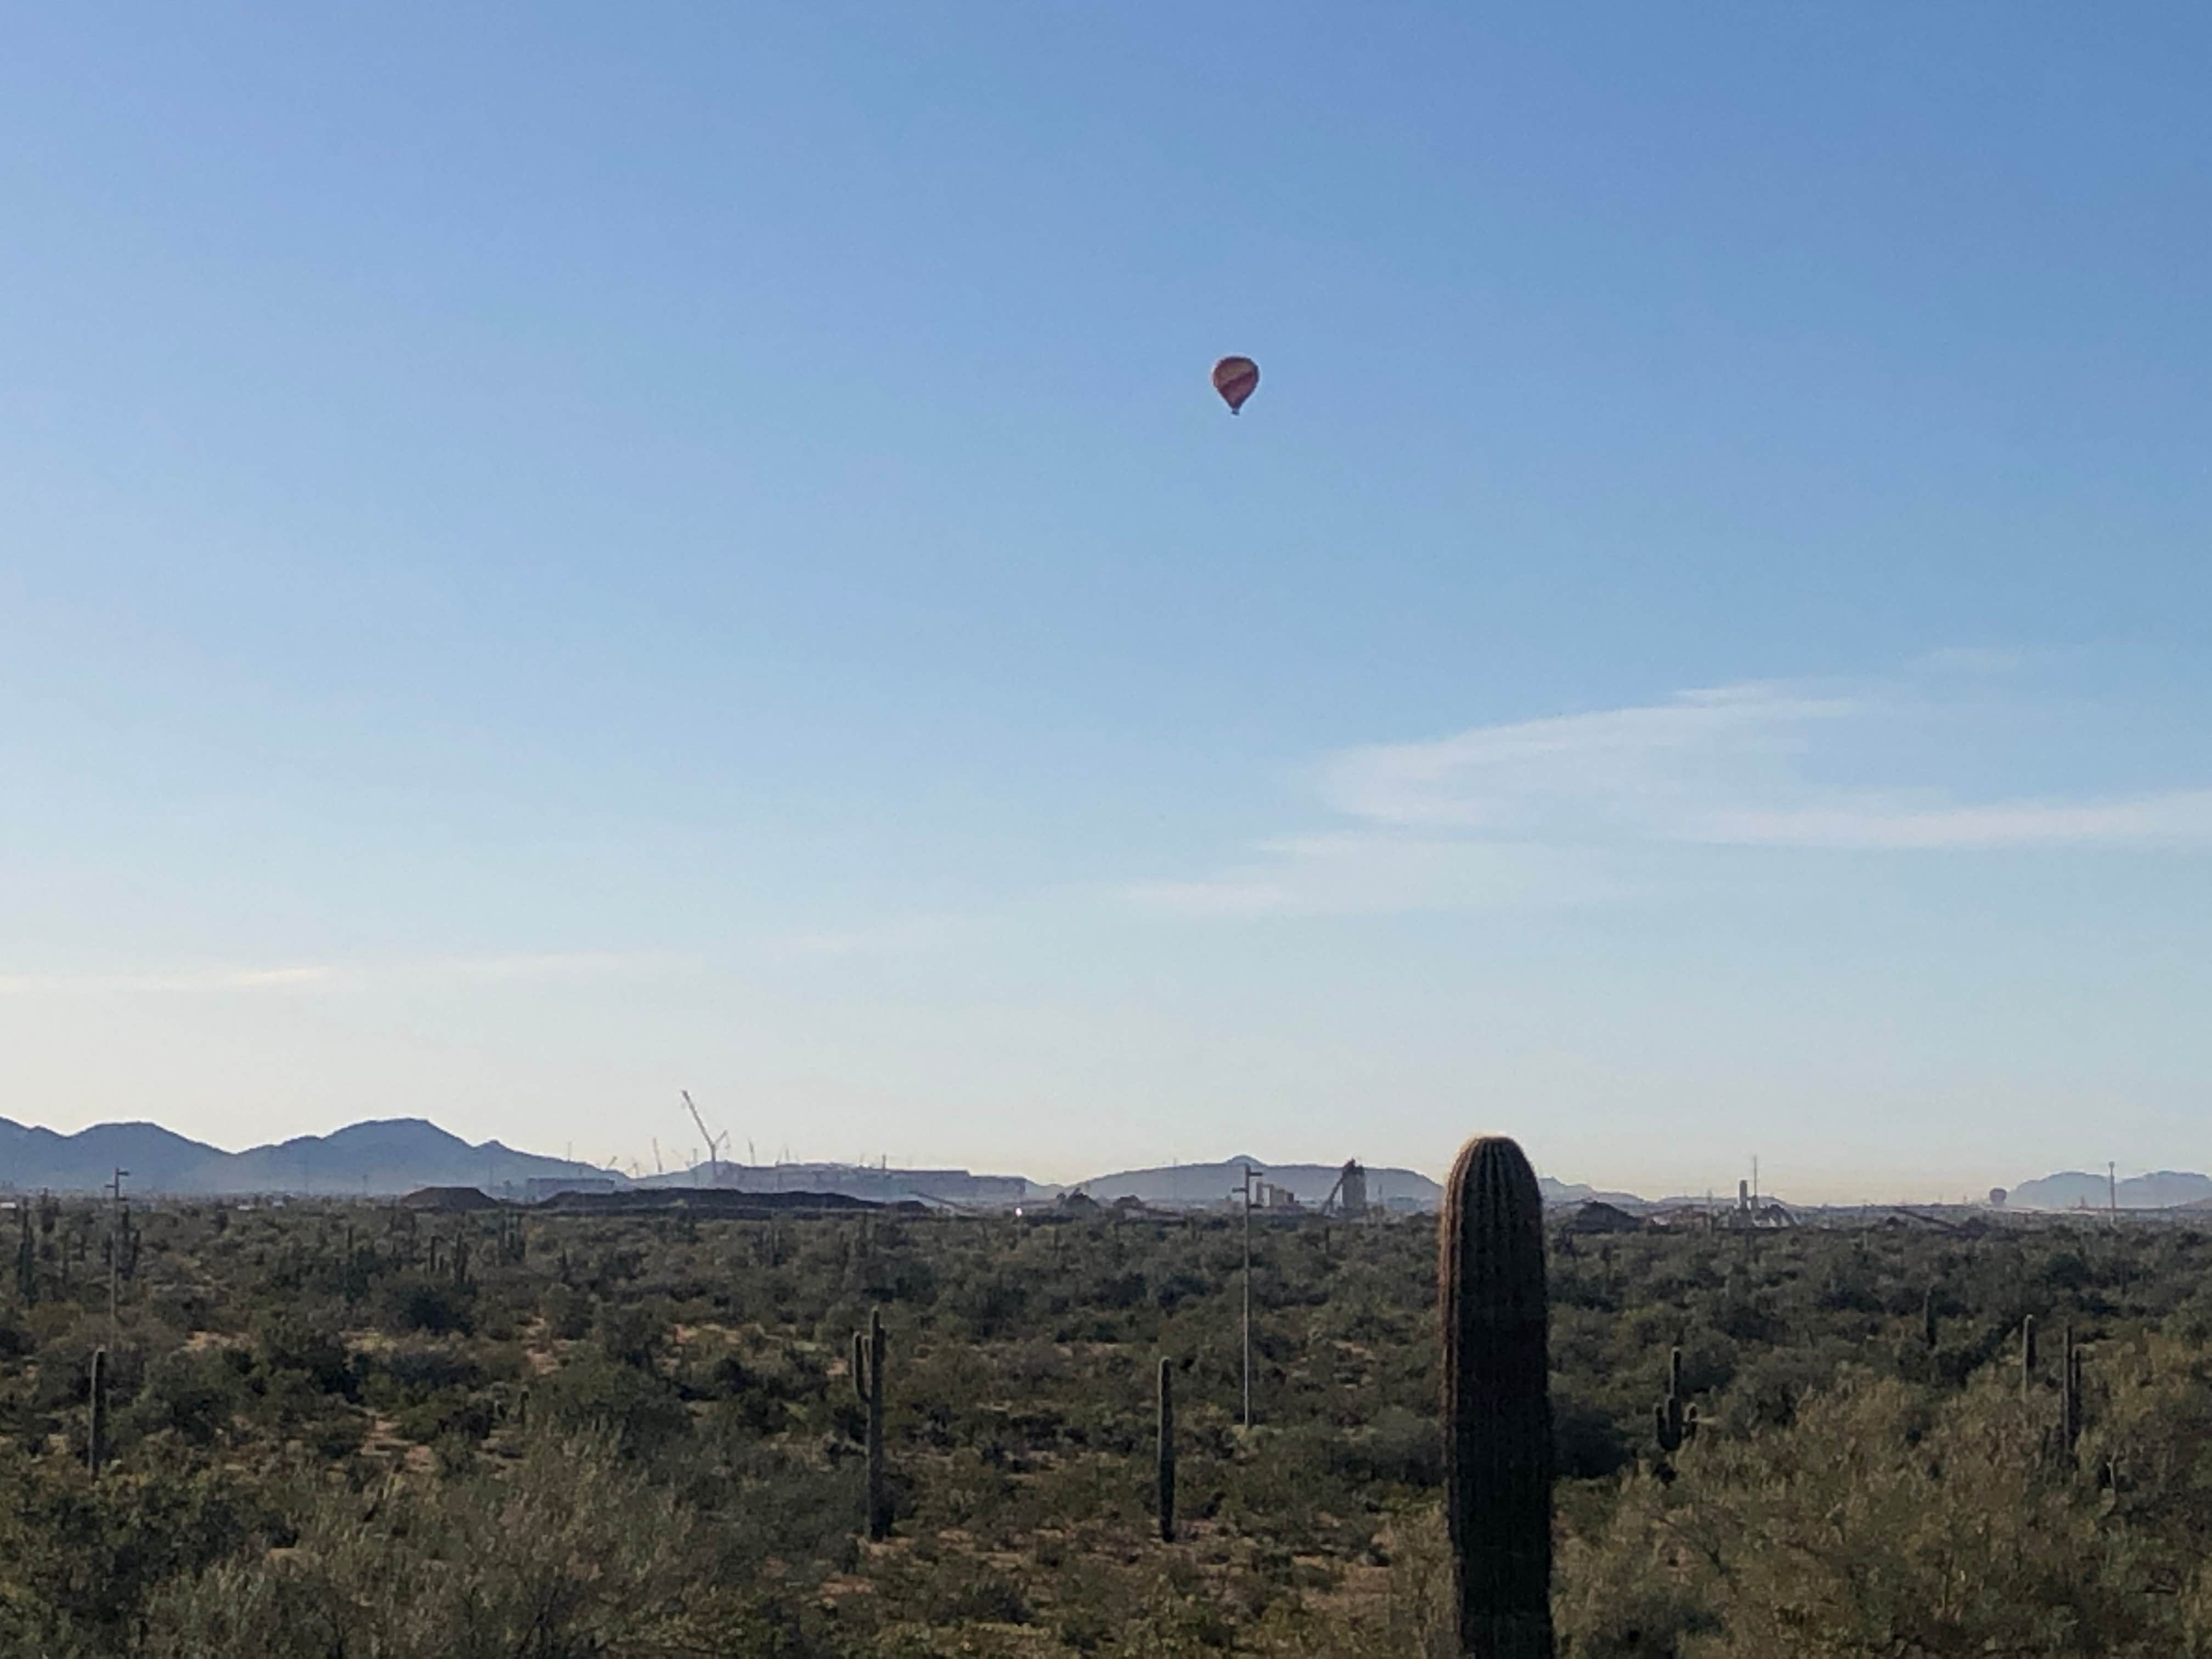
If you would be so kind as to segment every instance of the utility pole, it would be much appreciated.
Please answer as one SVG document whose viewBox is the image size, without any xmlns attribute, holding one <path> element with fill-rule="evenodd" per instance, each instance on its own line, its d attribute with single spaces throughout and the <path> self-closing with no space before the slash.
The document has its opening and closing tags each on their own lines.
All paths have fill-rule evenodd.
<svg viewBox="0 0 2212 1659">
<path fill-rule="evenodd" d="M 111 1335 L 119 1342 L 119 1266 L 122 1246 L 121 1230 L 119 1224 L 122 1183 L 131 1172 L 116 1167 L 111 1183 L 110 1286 Z"/>
<path fill-rule="evenodd" d="M 2108 1160 L 2108 1218 L 2112 1224 L 2117 1224 L 2117 1197 L 2116 1164 Z"/>
<path fill-rule="evenodd" d="M 1255 1171 L 1249 1164 L 1242 1170 L 1243 1255 L 1243 1274 L 1242 1387 L 1243 1425 L 1248 1435 L 1253 1425 L 1251 1322 L 1252 1296 L 1251 1223 Z"/>
</svg>

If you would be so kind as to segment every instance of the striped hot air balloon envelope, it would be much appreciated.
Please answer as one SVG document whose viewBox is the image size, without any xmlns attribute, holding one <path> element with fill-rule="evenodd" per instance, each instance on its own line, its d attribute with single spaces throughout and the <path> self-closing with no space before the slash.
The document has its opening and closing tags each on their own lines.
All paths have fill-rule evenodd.
<svg viewBox="0 0 2212 1659">
<path fill-rule="evenodd" d="M 1236 356 L 1222 357 L 1212 368 L 1212 383 L 1233 414 L 1237 414 L 1257 386 L 1260 376 L 1258 366 L 1249 358 Z"/>
</svg>

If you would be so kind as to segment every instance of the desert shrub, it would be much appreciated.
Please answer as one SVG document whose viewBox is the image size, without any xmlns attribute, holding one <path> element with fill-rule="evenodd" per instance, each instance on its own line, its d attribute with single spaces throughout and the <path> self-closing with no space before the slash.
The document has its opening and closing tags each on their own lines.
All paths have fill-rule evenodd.
<svg viewBox="0 0 2212 1659">
<path fill-rule="evenodd" d="M 485 1369 L 475 1355 L 450 1343 L 418 1341 L 397 1344 L 383 1351 L 371 1364 L 372 1375 L 379 1371 L 405 1395 L 412 1397 L 441 1390 L 475 1389 L 486 1382 Z"/>
<path fill-rule="evenodd" d="M 0 1652 L 88 1656 L 123 1651 L 150 1597 L 163 1583 L 221 1560 L 257 1537 L 282 1534 L 271 1491 L 234 1471 L 198 1466 L 157 1445 L 94 1483 L 73 1464 L 57 1466 L 0 1452 Z"/>
<path fill-rule="evenodd" d="M 562 1340 L 579 1340 L 586 1336 L 592 1328 L 593 1304 L 588 1294 L 568 1285 L 558 1282 L 547 1285 L 540 1302 L 540 1310 L 552 1336 Z"/>
<path fill-rule="evenodd" d="M 368 1494 L 327 1491 L 313 1499 L 298 1522 L 296 1542 L 283 1554 L 225 1561 L 172 1585 L 152 1606 L 143 1650 L 152 1659 L 250 1651 L 266 1659 L 322 1659 L 356 1653 L 405 1659 L 581 1658 L 613 1650 L 686 1650 L 715 1610 L 693 1572 L 696 1520 L 683 1506 L 629 1471 L 605 1443 L 556 1443 L 548 1440 L 506 1480 L 480 1476 L 452 1483 L 390 1480 Z"/>
<path fill-rule="evenodd" d="M 926 1617 L 931 1624 L 956 1626 L 970 1623 L 1027 1625 L 1035 1616 L 1018 1583 L 1002 1573 L 987 1570 L 970 1573 L 954 1573 L 935 1578 L 931 1583 L 926 1604 Z"/>
<path fill-rule="evenodd" d="M 1562 1605 L 1578 1652 L 1682 1655 L 1683 1659 L 1740 1659 L 1784 1652 L 1834 1659 L 1905 1653 L 2013 1653 L 2149 1656 L 2186 1651 L 2172 1609 L 2129 1590 L 2122 1544 L 2099 1525 L 2094 1490 L 2047 1469 L 2040 1416 L 1996 1385 L 1938 1401 L 1863 1372 L 1802 1401 L 1793 1429 L 1739 1438 L 1705 1437 L 1681 1455 L 1673 1483 L 1632 1480 L 1601 1541 L 1571 1540 L 1563 1560 Z"/>
<path fill-rule="evenodd" d="M 657 1299 L 631 1303 L 605 1302 L 599 1305 L 594 1324 L 594 1337 L 601 1351 L 614 1362 L 651 1371 L 668 1340 L 670 1319 L 666 1302 Z"/>
<path fill-rule="evenodd" d="M 670 1385 L 658 1376 L 596 1353 L 577 1358 L 533 1389 L 533 1410 L 542 1410 L 545 1423 L 562 1433 L 602 1436 L 631 1455 L 647 1455 L 689 1431 L 690 1418 L 683 1401 Z"/>
<path fill-rule="evenodd" d="M 392 1286 L 386 1291 L 383 1322 L 386 1328 L 398 1333 L 467 1334 L 474 1328 L 473 1297 L 471 1293 L 441 1280 L 409 1279 Z"/>
<path fill-rule="evenodd" d="M 234 1414 L 246 1401 L 248 1390 L 237 1363 L 243 1356 L 222 1348 L 166 1353 L 152 1364 L 140 1395 L 118 1414 L 118 1427 L 130 1437 L 167 1431 L 196 1445 L 212 1445 L 230 1425 Z"/>
<path fill-rule="evenodd" d="M 1615 1413 L 1573 1392 L 1554 1391 L 1553 1421 L 1557 1473 L 1563 1478 L 1582 1480 L 1604 1479 L 1614 1475 L 1633 1461 L 1635 1451 Z M 1432 1486 L 1442 1484 L 1440 1453 L 1430 1476 L 1419 1484 Z M 1429 1426 L 1432 1439 L 1437 1432 L 1433 1424 Z"/>
<path fill-rule="evenodd" d="M 939 1304 L 972 1339 L 988 1341 L 1010 1333 L 1021 1319 L 1029 1300 L 1029 1287 L 1018 1279 L 1001 1273 L 987 1272 L 958 1285 L 939 1298 Z"/>
<path fill-rule="evenodd" d="M 352 1395 L 356 1391 L 358 1381 L 345 1346 L 331 1330 L 287 1312 L 263 1321 L 256 1332 L 261 1364 L 270 1372 L 289 1370 L 304 1376 L 315 1389 L 325 1393 Z"/>
<path fill-rule="evenodd" d="M 1362 1483 L 1394 1483 L 1419 1487 L 1432 1487 L 1443 1480 L 1443 1443 L 1439 1423 L 1434 1413 L 1420 1414 L 1395 1405 L 1382 1407 L 1367 1427 L 1347 1433 L 1337 1443 L 1336 1466 L 1352 1480 Z"/>
</svg>

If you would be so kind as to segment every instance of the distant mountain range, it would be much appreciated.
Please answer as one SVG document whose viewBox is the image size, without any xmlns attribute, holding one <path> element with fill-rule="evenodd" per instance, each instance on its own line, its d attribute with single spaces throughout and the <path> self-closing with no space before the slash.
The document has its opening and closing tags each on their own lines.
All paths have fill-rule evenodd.
<svg viewBox="0 0 2212 1659">
<path fill-rule="evenodd" d="M 1583 1183 L 1564 1183 L 1547 1176 L 1540 1176 L 1538 1183 L 1547 1206 L 1579 1205 L 1595 1201 L 1617 1206 L 1647 1206 L 1650 1201 L 1636 1194 L 1596 1189 Z"/>
<path fill-rule="evenodd" d="M 2009 1193 L 2007 1202 L 2013 1206 L 2050 1210 L 2106 1209 L 2114 1200 L 2106 1175 L 2080 1171 L 2065 1171 L 2022 1183 Z M 2195 1172 L 2160 1170 L 2119 1180 L 2117 1188 L 2117 1204 L 2121 1208 L 2176 1208 L 2212 1200 L 2212 1176 Z"/>
<path fill-rule="evenodd" d="M 473 1146 L 423 1120 L 401 1119 L 357 1123 L 325 1136 L 306 1136 L 233 1154 L 145 1122 L 98 1125 L 69 1136 L 0 1118 L 0 1189 L 91 1191 L 105 1188 L 118 1167 L 129 1171 L 125 1190 L 145 1194 L 384 1195 L 436 1185 L 475 1186 L 495 1194 L 533 1178 L 605 1177 L 609 1172 L 586 1164 L 514 1151 L 495 1140 Z"/>
<path fill-rule="evenodd" d="M 1249 1164 L 1270 1185 L 1291 1191 L 1302 1206 L 1316 1206 L 1327 1199 L 1340 1177 L 1340 1165 L 1307 1164 L 1271 1164 L 1259 1158 L 1238 1157 L 1212 1164 L 1182 1164 L 1119 1172 L 1090 1178 L 1070 1188 L 1104 1203 L 1128 1195 L 1147 1204 L 1176 1208 L 1218 1204 L 1239 1189 L 1242 1170 Z M 1443 1188 L 1432 1178 L 1410 1169 L 1370 1165 L 1364 1170 L 1368 1202 L 1392 1208 L 1433 1210 L 1440 1205 Z M 1597 1199 L 1634 1204 L 1642 1201 L 1628 1194 L 1600 1193 L 1585 1185 L 1563 1183 L 1547 1176 L 1539 1179 L 1547 1204 L 1575 1204 Z"/>
<path fill-rule="evenodd" d="M 498 1196 L 518 1195 L 531 1179 L 611 1181 L 617 1186 L 706 1184 L 705 1169 L 631 1182 L 613 1170 L 514 1150 L 495 1139 L 472 1145 L 422 1119 L 385 1119 L 231 1153 L 148 1122 L 103 1124 L 67 1135 L 0 1118 L 0 1191 L 93 1192 L 104 1188 L 117 1167 L 129 1170 L 125 1191 L 161 1194 L 386 1196 L 428 1186 L 471 1186 Z M 720 1184 L 760 1189 L 836 1191 L 869 1199 L 921 1198 L 961 1206 L 1000 1206 L 1049 1199 L 1063 1189 L 1013 1176 L 970 1176 L 967 1171 L 811 1164 L 719 1170 Z M 1125 1196 L 1165 1207 L 1208 1206 L 1226 1202 L 1247 1164 L 1309 1207 L 1321 1203 L 1338 1181 L 1340 1165 L 1237 1158 L 1126 1170 L 1094 1176 L 1069 1188 L 1105 1204 Z M 2212 1175 L 2162 1170 L 2130 1177 L 2118 1183 L 2118 1204 L 2130 1209 L 2212 1208 Z M 2106 1176 L 2075 1170 L 2023 1182 L 2008 1194 L 2010 1206 L 2032 1210 L 2104 1209 L 2109 1201 Z M 1369 1201 L 1390 1208 L 1430 1210 L 1440 1203 L 1441 1188 L 1431 1177 L 1410 1169 L 1370 1165 L 1365 1170 Z M 1544 1177 L 1540 1181 L 1547 1205 L 1566 1206 L 1595 1200 L 1643 1207 L 1638 1197 Z"/>
<path fill-rule="evenodd" d="M 518 1194 L 530 1179 L 611 1181 L 618 1187 L 713 1184 L 769 1190 L 835 1190 L 879 1200 L 914 1197 L 961 1205 L 1005 1205 L 1051 1199 L 1064 1189 L 1012 1176 L 970 1176 L 965 1171 L 810 1164 L 673 1172 L 634 1182 L 612 1170 L 516 1151 L 495 1140 L 472 1145 L 419 1118 L 382 1120 L 231 1153 L 149 1122 L 103 1124 L 67 1135 L 0 1118 L 0 1191 L 91 1192 L 103 1189 L 118 1167 L 129 1171 L 125 1190 L 145 1194 L 387 1196 L 431 1186 L 468 1186 L 501 1196 Z M 1246 1164 L 1308 1206 L 1322 1203 L 1339 1177 L 1340 1165 L 1270 1163 L 1239 1157 L 1218 1163 L 1125 1171 L 1095 1177 L 1074 1188 L 1104 1203 L 1126 1195 L 1166 1206 L 1210 1206 L 1225 1201 Z M 1366 1171 L 1369 1201 L 1390 1207 L 1433 1209 L 1441 1197 L 1437 1182 L 1413 1170 L 1370 1166 Z M 1547 1200 L 1567 1203 L 1597 1194 L 1546 1179 Z"/>
</svg>

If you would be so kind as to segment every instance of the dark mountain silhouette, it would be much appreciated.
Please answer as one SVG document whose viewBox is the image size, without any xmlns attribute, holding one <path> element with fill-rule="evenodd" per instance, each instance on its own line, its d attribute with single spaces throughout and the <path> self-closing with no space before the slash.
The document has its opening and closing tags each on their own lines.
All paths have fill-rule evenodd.
<svg viewBox="0 0 2212 1659">
<path fill-rule="evenodd" d="M 2106 1175 L 2080 1171 L 2064 1171 L 2022 1183 L 2010 1191 L 2007 1200 L 2009 1206 L 2041 1209 L 2106 1208 L 2112 1200 Z M 2177 1208 L 2212 1198 L 2212 1176 L 2197 1172 L 2160 1170 L 2124 1179 L 2118 1182 L 2117 1202 L 2120 1208 Z"/>
<path fill-rule="evenodd" d="M 306 1136 L 233 1154 L 148 1123 L 98 1125 L 69 1136 L 0 1119 L 0 1188 L 83 1192 L 103 1188 L 118 1166 L 131 1171 L 125 1190 L 141 1194 L 390 1195 L 432 1186 L 471 1186 L 496 1194 L 532 1179 L 608 1176 L 611 1172 L 568 1160 L 516 1152 L 495 1140 L 473 1146 L 423 1120 L 401 1119 L 357 1123 L 325 1136 Z"/>
</svg>

